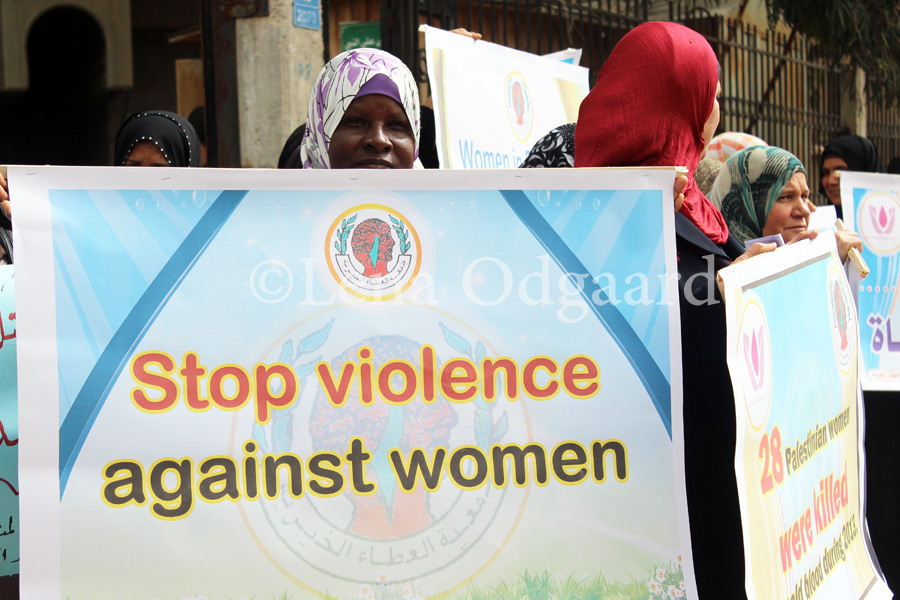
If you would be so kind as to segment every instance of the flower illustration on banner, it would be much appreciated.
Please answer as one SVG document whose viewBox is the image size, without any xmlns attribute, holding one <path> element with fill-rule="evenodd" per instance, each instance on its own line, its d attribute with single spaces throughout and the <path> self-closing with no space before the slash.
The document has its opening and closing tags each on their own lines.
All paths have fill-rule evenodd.
<svg viewBox="0 0 900 600">
<path fill-rule="evenodd" d="M 829 310 L 832 322 L 831 327 L 835 354 L 841 373 L 848 373 L 854 355 L 856 351 L 856 324 L 851 310 L 853 305 L 849 297 L 849 292 L 845 289 L 846 280 L 843 276 L 843 272 L 834 266 L 829 273 L 828 288 Z"/>
<path fill-rule="evenodd" d="M 766 421 L 770 405 L 772 381 L 772 365 L 771 338 L 766 316 L 761 301 L 752 292 L 748 292 L 742 311 L 739 330 L 737 336 L 737 350 L 733 365 L 730 361 L 729 367 L 734 367 L 733 374 L 740 381 L 741 393 L 751 425 L 754 429 L 759 429 Z"/>
<path fill-rule="evenodd" d="M 888 193 L 880 191 L 868 191 L 862 195 L 857 212 L 858 217 L 857 224 L 860 236 L 866 250 L 880 256 L 892 256 L 900 247 L 900 234 L 895 226 L 897 213 L 900 208 L 900 198 L 895 191 Z"/>
<path fill-rule="evenodd" d="M 359 589 L 359 596 L 360 600 L 369 600 L 374 599 L 374 591 L 372 587 L 368 585 L 362 585 Z"/>
<path fill-rule="evenodd" d="M 764 381 L 764 374 L 763 331 L 762 327 L 756 329 L 752 329 L 750 335 L 743 333 L 744 356 L 751 379 L 751 384 L 754 391 L 759 391 L 763 385 Z"/>
<path fill-rule="evenodd" d="M 880 234 L 888 234 L 892 232 L 894 224 L 896 211 L 893 207 L 888 207 L 887 211 L 883 205 L 877 209 L 873 206 L 869 206 L 869 212 L 875 231 Z"/>
</svg>

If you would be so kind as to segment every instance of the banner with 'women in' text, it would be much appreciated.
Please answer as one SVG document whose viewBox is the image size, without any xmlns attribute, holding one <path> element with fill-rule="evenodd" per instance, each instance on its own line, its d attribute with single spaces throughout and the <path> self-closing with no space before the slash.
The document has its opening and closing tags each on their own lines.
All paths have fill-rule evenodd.
<svg viewBox="0 0 900 600">
<path fill-rule="evenodd" d="M 21 457 L 23 598 L 230 599 L 308 597 L 351 599 L 498 597 L 512 589 L 519 597 L 539 588 L 556 597 L 685 595 L 693 588 L 682 466 L 681 390 L 672 202 L 673 170 L 477 172 L 464 179 L 443 172 L 269 171 L 14 167 L 8 177 L 16 203 L 18 336 L 22 439 Z"/>
<path fill-rule="evenodd" d="M 425 31 L 426 58 L 436 120 L 436 142 L 441 167 L 457 169 L 486 169 L 517 168 L 539 140 L 555 127 L 577 121 L 580 104 L 590 90 L 588 68 L 467 37 L 430 27 L 422 27 Z"/>
</svg>

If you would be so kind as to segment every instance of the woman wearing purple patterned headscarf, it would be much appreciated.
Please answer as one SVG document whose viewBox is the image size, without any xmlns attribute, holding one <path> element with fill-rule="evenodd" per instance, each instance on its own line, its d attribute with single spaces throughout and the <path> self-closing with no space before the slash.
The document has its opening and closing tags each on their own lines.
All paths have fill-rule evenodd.
<svg viewBox="0 0 900 600">
<path fill-rule="evenodd" d="M 325 65 L 315 83 L 309 104 L 306 134 L 299 149 L 302 168 L 413 168 L 418 154 L 420 128 L 419 123 L 419 102 L 417 85 L 408 68 L 393 55 L 378 49 L 363 48 L 342 53 Z"/>
</svg>

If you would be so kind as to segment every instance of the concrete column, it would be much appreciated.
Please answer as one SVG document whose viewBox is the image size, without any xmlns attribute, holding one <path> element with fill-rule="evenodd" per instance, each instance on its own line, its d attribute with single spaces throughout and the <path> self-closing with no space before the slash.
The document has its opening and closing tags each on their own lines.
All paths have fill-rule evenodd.
<svg viewBox="0 0 900 600">
<path fill-rule="evenodd" d="M 867 102 L 865 90 L 866 75 L 861 68 L 848 68 L 841 75 L 841 124 L 849 128 L 851 133 L 866 137 L 867 131 Z"/>
<path fill-rule="evenodd" d="M 312 30 L 295 27 L 293 23 L 293 0 L 269 0 L 269 17 L 236 19 L 236 42 L 241 162 L 244 168 L 275 168 L 286 139 L 295 128 L 306 122 L 308 99 L 315 79 L 323 65 L 323 42 L 321 30 Z"/>
</svg>

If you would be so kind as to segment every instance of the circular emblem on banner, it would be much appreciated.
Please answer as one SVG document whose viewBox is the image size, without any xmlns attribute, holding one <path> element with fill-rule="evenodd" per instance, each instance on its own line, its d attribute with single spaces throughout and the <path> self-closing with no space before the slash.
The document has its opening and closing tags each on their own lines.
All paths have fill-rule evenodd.
<svg viewBox="0 0 900 600">
<path fill-rule="evenodd" d="M 505 106 L 510 125 L 517 139 L 521 141 L 527 140 L 531 133 L 534 121 L 533 100 L 526 82 L 520 73 L 514 71 L 508 75 L 505 85 Z"/>
<path fill-rule="evenodd" d="M 846 288 L 843 275 L 838 269 L 832 268 L 829 273 L 828 282 L 828 302 L 831 321 L 832 340 L 834 345 L 835 355 L 840 371 L 845 374 L 849 372 L 851 360 L 856 350 L 856 326 L 852 309 L 852 301 Z"/>
<path fill-rule="evenodd" d="M 882 192 L 870 192 L 863 196 L 858 212 L 858 226 L 859 232 L 867 248 L 878 254 L 887 255 L 893 254 L 900 246 L 900 225 L 898 217 L 900 210 L 900 205 L 894 195 Z"/>
<path fill-rule="evenodd" d="M 772 367 L 770 339 L 766 317 L 760 304 L 755 300 L 748 300 L 744 306 L 738 337 L 738 349 L 737 354 L 738 366 L 737 371 L 749 420 L 755 430 L 761 429 L 766 423 L 770 403 Z"/>
<path fill-rule="evenodd" d="M 269 424 L 261 426 L 245 413 L 234 415 L 230 452 L 240 455 L 241 440 L 250 439 L 259 447 L 261 469 L 273 468 L 266 501 L 240 503 L 239 509 L 250 534 L 273 566 L 308 591 L 324 597 L 350 598 L 354 589 L 363 592 L 376 582 L 391 598 L 414 597 L 406 592 L 432 578 L 456 589 L 467 584 L 497 558 L 515 533 L 529 494 L 511 481 L 501 489 L 487 482 L 487 473 L 476 457 L 489 455 L 491 445 L 515 440 L 532 441 L 531 426 L 524 402 L 456 404 L 441 398 L 434 402 L 424 402 L 424 383 L 413 381 L 439 369 L 444 362 L 461 354 L 475 360 L 493 349 L 487 340 L 462 322 L 425 308 L 384 334 L 361 336 L 360 316 L 356 312 L 329 308 L 292 325 L 263 352 L 259 362 L 282 360 L 292 363 L 299 377 L 299 401 L 286 410 L 273 411 Z M 418 395 L 406 405 L 393 405 L 380 398 L 366 405 L 362 382 L 340 387 L 348 365 L 365 361 L 378 374 L 387 364 L 407 365 L 417 372 L 411 377 L 401 368 L 383 382 L 378 375 L 372 384 L 396 390 L 412 385 Z M 331 368 L 324 374 L 312 364 L 321 359 Z M 484 470 L 485 485 L 469 484 Z M 293 472 L 286 465 L 303 461 Z M 346 394 L 336 407 L 334 395 Z M 460 451 L 471 458 L 454 459 Z"/>
<path fill-rule="evenodd" d="M 389 300 L 404 292 L 414 281 L 421 265 L 421 247 L 419 237 L 414 226 L 406 216 L 387 206 L 376 204 L 364 204 L 355 206 L 343 212 L 332 224 L 326 237 L 325 252 L 331 274 L 341 287 L 360 298 L 373 301 Z"/>
</svg>

